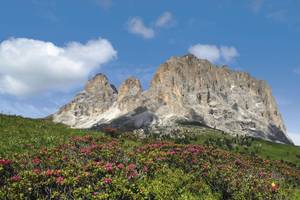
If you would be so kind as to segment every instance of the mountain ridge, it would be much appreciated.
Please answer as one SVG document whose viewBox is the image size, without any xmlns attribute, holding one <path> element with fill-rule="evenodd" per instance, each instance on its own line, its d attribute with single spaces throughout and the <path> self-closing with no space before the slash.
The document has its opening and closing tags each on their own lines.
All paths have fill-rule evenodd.
<svg viewBox="0 0 300 200">
<path fill-rule="evenodd" d="M 283 143 L 292 143 L 286 133 L 286 129 L 271 89 L 265 81 L 259 80 L 252 77 L 248 73 L 230 70 L 228 66 L 217 67 L 206 60 L 199 59 L 190 54 L 181 57 L 172 57 L 160 66 L 153 76 L 148 90 L 143 91 L 140 81 L 134 77 L 130 77 L 122 83 L 118 90 L 111 84 L 106 76 L 102 74 L 98 74 L 87 83 L 85 89 L 75 97 L 73 101 L 61 108 L 58 112 L 53 115 L 54 122 L 60 122 L 68 125 L 74 128 L 109 127 L 136 129 L 144 128 L 167 127 L 172 128 L 176 127 L 178 121 L 195 121 L 216 129 L 235 134 L 249 135 Z"/>
</svg>

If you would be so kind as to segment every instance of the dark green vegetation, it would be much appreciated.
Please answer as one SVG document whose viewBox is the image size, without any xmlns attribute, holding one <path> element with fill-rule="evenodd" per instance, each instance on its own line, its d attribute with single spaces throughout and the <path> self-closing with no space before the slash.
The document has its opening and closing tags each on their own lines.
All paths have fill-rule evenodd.
<svg viewBox="0 0 300 200">
<path fill-rule="evenodd" d="M 173 136 L 160 136 L 151 135 L 143 140 L 131 133 L 116 134 L 114 130 L 107 131 L 107 134 L 96 132 L 73 130 L 62 125 L 54 124 L 47 120 L 35 120 L 18 117 L 0 115 L 0 199 L 143 199 L 300 199 L 300 175 L 299 160 L 300 148 L 289 145 L 275 144 L 247 137 L 231 137 L 219 131 L 207 128 L 196 129 L 195 127 L 189 127 L 189 132 Z"/>
</svg>

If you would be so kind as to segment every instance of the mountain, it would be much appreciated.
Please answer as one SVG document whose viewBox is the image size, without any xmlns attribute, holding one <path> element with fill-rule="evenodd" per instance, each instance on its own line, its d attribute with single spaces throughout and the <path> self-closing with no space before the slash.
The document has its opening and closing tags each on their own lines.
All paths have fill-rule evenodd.
<svg viewBox="0 0 300 200">
<path fill-rule="evenodd" d="M 64 123 L 74 128 L 93 128 L 113 127 L 124 129 L 132 129 L 165 127 L 171 129 L 178 127 L 182 123 L 196 123 L 224 131 L 232 134 L 247 135 L 284 143 L 292 143 L 286 133 L 286 129 L 271 90 L 265 81 L 257 80 L 246 73 L 231 70 L 226 66 L 218 67 L 205 60 L 199 59 L 190 54 L 182 57 L 172 57 L 159 67 L 152 79 L 148 91 L 143 91 L 140 81 L 133 77 L 128 78 L 117 91 L 104 74 L 97 74 L 93 79 L 89 80 L 84 90 L 77 95 L 74 100 L 61 108 L 53 117 L 54 122 Z"/>
</svg>

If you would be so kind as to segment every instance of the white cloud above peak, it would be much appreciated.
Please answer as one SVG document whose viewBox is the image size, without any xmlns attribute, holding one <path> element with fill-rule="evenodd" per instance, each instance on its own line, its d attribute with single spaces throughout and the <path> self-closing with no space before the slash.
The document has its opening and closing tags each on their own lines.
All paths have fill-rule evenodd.
<svg viewBox="0 0 300 200">
<path fill-rule="evenodd" d="M 145 26 L 145 25 L 142 19 L 138 17 L 134 17 L 130 19 L 128 23 L 128 31 L 131 33 L 139 35 L 146 39 L 148 39 L 153 38 L 155 34 L 154 30 L 150 27 Z"/>
<path fill-rule="evenodd" d="M 194 55 L 199 58 L 206 59 L 212 62 L 215 62 L 220 59 L 220 51 L 218 47 L 214 45 L 198 44 L 195 45 L 189 48 L 189 52 L 193 54 Z"/>
<path fill-rule="evenodd" d="M 127 26 L 128 32 L 142 37 L 145 39 L 149 39 L 153 38 L 157 35 L 157 31 L 161 28 L 167 28 L 172 26 L 176 23 L 172 14 L 173 13 L 166 11 L 168 12 L 164 12 L 161 16 L 160 15 L 156 21 L 150 23 L 151 25 L 146 26 L 142 18 L 137 16 L 135 17 L 130 18 L 127 24 Z"/>
<path fill-rule="evenodd" d="M 206 59 L 213 63 L 228 63 L 232 62 L 235 58 L 239 56 L 239 54 L 236 48 L 232 46 L 219 46 L 207 44 L 197 44 L 192 46 L 188 49 L 189 53 L 190 53 L 201 59 Z"/>
<path fill-rule="evenodd" d="M 95 40 L 91 40 L 84 44 L 76 42 L 69 42 L 65 47 L 60 47 L 50 42 L 25 38 L 11 38 L 0 43 L 0 94 L 8 94 L 19 97 L 38 94 L 43 92 L 54 91 L 66 91 L 74 86 L 79 84 L 86 80 L 90 72 L 116 57 L 117 53 L 116 51 L 108 40 L 100 38 Z"/>
<path fill-rule="evenodd" d="M 235 59 L 235 58 L 239 56 L 239 54 L 236 48 L 232 46 L 228 47 L 229 46 L 221 46 L 220 49 L 220 53 L 223 58 L 225 61 L 226 62 L 230 62 Z"/>
</svg>

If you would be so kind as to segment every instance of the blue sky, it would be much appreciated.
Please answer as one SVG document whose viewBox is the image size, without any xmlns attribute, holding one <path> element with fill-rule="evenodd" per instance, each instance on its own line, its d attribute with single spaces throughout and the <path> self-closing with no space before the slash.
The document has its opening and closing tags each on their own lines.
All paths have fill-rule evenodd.
<svg viewBox="0 0 300 200">
<path fill-rule="evenodd" d="M 131 74 L 141 79 L 144 87 L 148 88 L 148 83 L 157 66 L 173 55 L 179 56 L 188 53 L 193 47 L 200 56 L 206 56 L 216 64 L 227 64 L 234 69 L 238 69 L 248 72 L 258 79 L 266 80 L 272 88 L 281 110 L 290 135 L 300 144 L 300 94 L 299 90 L 300 82 L 300 15 L 298 11 L 300 7 L 300 0 L 187 0 L 183 1 L 175 0 L 158 1 L 140 0 L 47 0 L 2 0 L 0 9 L 0 111 L 13 114 L 19 114 L 30 117 L 38 117 L 45 116 L 54 112 L 62 105 L 70 100 L 83 86 L 86 80 L 97 72 L 104 72 L 113 83 L 117 86 Z M 50 65 L 52 60 L 59 60 L 56 64 Z M 75 68 L 70 68 L 67 64 L 74 64 Z M 203 55 L 203 49 L 209 53 Z M 101 52 L 102 57 L 95 52 Z M 6 52 L 10 48 L 10 55 Z"/>
</svg>

